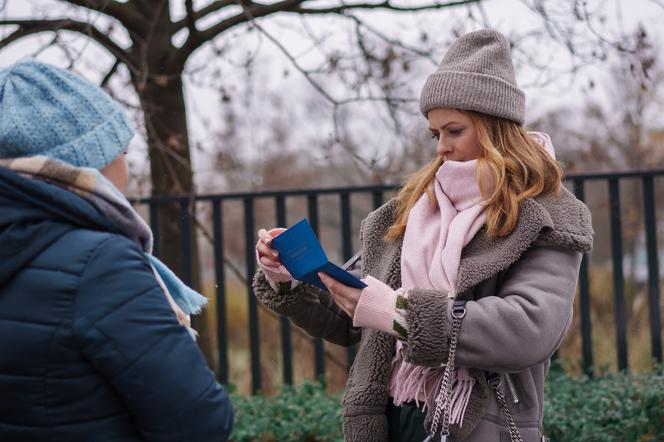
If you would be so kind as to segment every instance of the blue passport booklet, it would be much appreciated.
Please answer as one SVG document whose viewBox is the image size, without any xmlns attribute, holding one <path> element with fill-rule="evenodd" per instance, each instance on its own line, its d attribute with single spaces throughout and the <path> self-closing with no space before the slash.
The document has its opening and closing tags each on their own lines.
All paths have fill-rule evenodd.
<svg viewBox="0 0 664 442">
<path fill-rule="evenodd" d="M 357 288 L 363 288 L 367 285 L 350 273 L 329 261 L 314 231 L 306 218 L 294 225 L 272 240 L 271 247 L 278 251 L 281 262 L 295 279 L 314 285 L 326 291 L 327 289 L 316 273 L 320 272 L 327 274 L 336 280 L 346 285 Z"/>
</svg>

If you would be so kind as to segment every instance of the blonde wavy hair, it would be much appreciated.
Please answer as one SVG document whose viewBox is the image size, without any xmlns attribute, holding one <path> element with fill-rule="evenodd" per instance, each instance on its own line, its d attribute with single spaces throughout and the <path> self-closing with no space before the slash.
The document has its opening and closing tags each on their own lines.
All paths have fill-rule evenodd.
<svg viewBox="0 0 664 442">
<path fill-rule="evenodd" d="M 477 176 L 479 187 L 487 212 L 487 231 L 489 238 L 502 237 L 509 235 L 517 225 L 521 201 L 550 192 L 559 196 L 564 175 L 561 165 L 547 153 L 538 142 L 529 135 L 524 127 L 513 121 L 474 112 L 459 110 L 470 117 L 476 129 L 479 143 L 483 153 L 478 159 Z M 432 204 L 436 204 L 432 183 L 438 170 L 445 160 L 438 156 L 431 162 L 408 178 L 397 196 L 397 206 L 394 224 L 387 231 L 385 239 L 390 241 L 398 239 L 405 231 L 409 212 L 425 191 Z"/>
</svg>

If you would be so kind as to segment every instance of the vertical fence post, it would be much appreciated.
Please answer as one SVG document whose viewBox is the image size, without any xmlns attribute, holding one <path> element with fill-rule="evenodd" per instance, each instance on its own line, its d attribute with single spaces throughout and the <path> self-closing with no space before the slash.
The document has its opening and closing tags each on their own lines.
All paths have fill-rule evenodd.
<svg viewBox="0 0 664 442">
<path fill-rule="evenodd" d="M 193 282 L 192 237 L 191 216 L 189 208 L 189 200 L 182 200 L 180 203 L 180 220 L 181 242 L 181 248 L 183 256 L 182 265 L 183 282 L 191 287 Z"/>
<path fill-rule="evenodd" d="M 219 363 L 219 379 L 222 384 L 228 384 L 229 378 L 227 327 L 226 298 L 226 290 L 224 266 L 224 250 L 222 221 L 223 217 L 223 210 L 220 199 L 214 199 L 212 203 L 213 207 L 213 227 L 215 282 L 217 325 L 217 332 Z"/>
<path fill-rule="evenodd" d="M 620 211 L 620 200 L 619 179 L 614 177 L 609 179 L 609 194 L 611 237 L 613 272 L 613 279 L 615 306 L 616 338 L 618 357 L 618 366 L 619 370 L 627 370 L 627 365 L 626 321 L 625 314 L 624 283 L 624 277 L 622 264 L 623 258 L 622 237 Z"/>
<path fill-rule="evenodd" d="M 374 210 L 380 207 L 383 203 L 383 194 L 382 190 L 378 189 L 377 189 L 372 192 L 372 198 Z"/>
<path fill-rule="evenodd" d="M 149 203 L 149 207 L 150 227 L 152 231 L 154 243 L 153 248 L 153 255 L 159 259 L 160 253 L 160 240 L 159 217 L 159 204 L 152 200 Z"/>
<path fill-rule="evenodd" d="M 292 351 L 292 344 L 290 322 L 286 317 L 282 316 L 280 320 L 283 365 L 283 381 L 285 385 L 293 385 Z M 276 209 L 276 225 L 283 228 L 287 227 L 286 212 L 285 196 L 281 195 L 276 197 L 275 201 Z"/>
<path fill-rule="evenodd" d="M 657 250 L 657 238 L 655 214 L 654 176 L 643 176 L 644 210 L 646 241 L 648 265 L 648 297 L 652 351 L 653 358 L 658 362 L 662 362 L 661 326 L 659 304 L 660 306 L 659 293 L 659 268 Z"/>
<path fill-rule="evenodd" d="M 581 325 L 582 341 L 583 367 L 584 372 L 588 375 L 592 374 L 593 359 L 592 346 L 591 302 L 590 301 L 589 278 L 589 259 L 588 254 L 584 254 L 580 267 L 579 280 L 580 302 Z M 574 179 L 574 192 L 576 197 L 585 203 L 584 179 Z"/>
<path fill-rule="evenodd" d="M 325 364 L 324 343 L 321 338 L 314 338 L 313 342 L 314 346 L 314 351 L 315 377 L 317 381 L 325 382 Z M 308 217 L 311 225 L 316 235 L 319 235 L 319 223 L 318 200 L 316 193 L 310 193 L 307 195 Z"/>
<path fill-rule="evenodd" d="M 257 394 L 261 389 L 260 345 L 259 344 L 259 324 L 257 302 L 253 290 L 252 283 L 254 274 L 256 270 L 255 259 L 255 251 L 254 200 L 252 196 L 248 196 L 243 198 L 244 208 L 244 214 L 246 261 L 247 287 L 249 311 L 249 328 L 251 351 L 252 394 Z"/>
<path fill-rule="evenodd" d="M 341 218 L 342 252 L 344 261 L 348 260 L 353 256 L 351 232 L 351 216 L 350 195 L 347 191 L 340 194 L 340 202 Z M 347 366 L 349 370 L 352 365 L 356 354 L 356 349 L 354 345 L 347 348 L 347 357 L 348 359 Z"/>
</svg>

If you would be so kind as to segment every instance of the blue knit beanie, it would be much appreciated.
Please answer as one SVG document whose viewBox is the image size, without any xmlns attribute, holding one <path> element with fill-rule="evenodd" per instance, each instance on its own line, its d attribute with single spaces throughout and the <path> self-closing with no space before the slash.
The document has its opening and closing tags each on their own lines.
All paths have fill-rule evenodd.
<svg viewBox="0 0 664 442">
<path fill-rule="evenodd" d="M 134 130 L 122 108 L 99 87 L 72 73 L 34 60 L 25 60 L 0 71 L 0 158 L 11 158 L 41 155 L 57 159 L 78 167 L 88 167 L 101 169 L 118 157 L 134 134 Z"/>
</svg>

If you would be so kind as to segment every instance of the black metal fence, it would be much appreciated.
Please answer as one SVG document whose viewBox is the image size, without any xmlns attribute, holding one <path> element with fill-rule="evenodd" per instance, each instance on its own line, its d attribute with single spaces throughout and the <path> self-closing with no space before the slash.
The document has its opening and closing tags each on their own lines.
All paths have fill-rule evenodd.
<svg viewBox="0 0 664 442">
<path fill-rule="evenodd" d="M 165 197 L 135 200 L 137 206 L 148 205 L 150 222 L 156 238 L 159 237 L 157 216 L 161 204 L 179 204 L 183 265 L 180 273 L 186 282 L 192 282 L 192 252 L 190 247 L 193 224 L 190 216 L 192 204 L 210 204 L 211 208 L 212 237 L 216 286 L 217 330 L 220 382 L 229 383 L 229 351 L 227 333 L 225 248 L 223 230 L 224 202 L 234 200 L 242 203 L 245 252 L 245 265 L 248 300 L 251 382 L 251 392 L 261 391 L 259 322 L 258 305 L 251 287 L 251 278 L 256 270 L 254 250 L 257 226 L 255 208 L 257 200 L 273 200 L 276 226 L 287 226 L 287 200 L 294 198 L 306 198 L 306 213 L 314 230 L 318 232 L 321 216 L 319 200 L 323 197 L 337 198 L 339 222 L 339 238 L 341 242 L 341 259 L 349 259 L 353 254 L 352 242 L 357 233 L 352 227 L 351 199 L 361 195 L 370 199 L 373 209 L 382 205 L 387 195 L 395 191 L 397 186 L 368 186 L 247 193 L 233 193 L 187 197 Z M 662 349 L 657 224 L 664 221 L 656 219 L 655 193 L 657 189 L 655 183 L 658 177 L 664 177 L 664 169 L 655 171 L 569 175 L 566 183 L 580 200 L 585 201 L 587 182 L 602 181 L 608 186 L 608 198 L 610 238 L 595 237 L 595 242 L 610 241 L 613 279 L 614 309 L 616 329 L 617 367 L 622 370 L 628 368 L 623 261 L 620 184 L 624 180 L 641 180 L 647 263 L 647 295 L 652 359 L 662 362 Z M 584 256 L 581 266 L 579 279 L 582 364 L 585 371 L 590 373 L 593 365 L 589 257 Z M 280 319 L 283 383 L 293 384 L 293 361 L 291 325 L 285 318 Z M 314 366 L 316 378 L 325 376 L 325 357 L 322 340 L 314 339 Z M 352 364 L 355 349 L 349 348 L 347 355 L 347 365 Z M 160 254 L 158 241 L 155 245 L 155 254 Z"/>
</svg>

